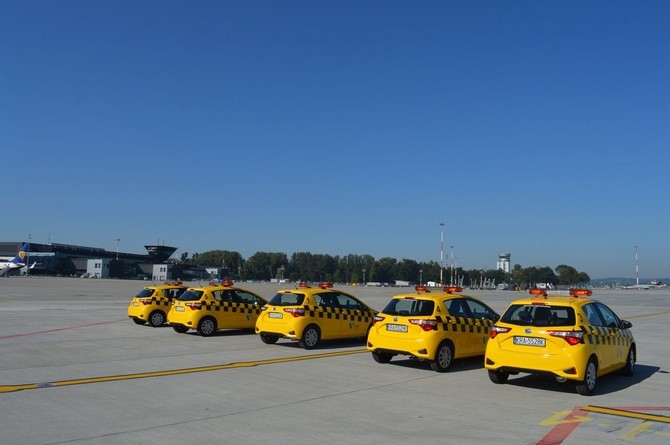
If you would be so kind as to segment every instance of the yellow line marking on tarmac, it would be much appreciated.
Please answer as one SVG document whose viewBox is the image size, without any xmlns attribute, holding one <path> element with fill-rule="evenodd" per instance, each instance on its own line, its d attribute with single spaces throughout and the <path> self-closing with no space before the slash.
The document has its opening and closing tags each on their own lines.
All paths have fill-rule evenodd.
<svg viewBox="0 0 670 445">
<path fill-rule="evenodd" d="M 244 362 L 236 362 L 225 364 L 179 369 L 122 375 L 97 377 L 49 382 L 18 385 L 8 385 L 0 386 L 0 393 L 14 392 L 23 390 L 65 386 L 116 381 L 156 377 L 213 371 L 229 369 L 242 368 L 299 361 L 333 357 L 369 352 L 365 349 L 358 350 L 337 352 L 290 357 Z"/>
<path fill-rule="evenodd" d="M 659 312 L 647 314 L 634 315 L 636 316 L 623 317 L 626 319 L 634 319 L 641 318 L 652 317 L 660 315 L 670 314 L 670 311 L 661 311 L 663 312 Z"/>
<path fill-rule="evenodd" d="M 612 415 L 617 416 L 633 418 L 657 422 L 670 423 L 670 417 L 666 416 L 651 414 L 636 412 L 627 410 L 615 409 L 610 408 L 587 405 L 580 408 L 585 411 L 586 411 Z"/>
</svg>

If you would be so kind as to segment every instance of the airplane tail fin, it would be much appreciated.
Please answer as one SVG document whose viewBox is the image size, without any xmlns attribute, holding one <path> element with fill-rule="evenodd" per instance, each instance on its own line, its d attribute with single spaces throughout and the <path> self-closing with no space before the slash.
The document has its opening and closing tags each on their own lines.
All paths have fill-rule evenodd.
<svg viewBox="0 0 670 445">
<path fill-rule="evenodd" d="M 27 254 L 29 251 L 29 243 L 24 243 L 20 250 L 19 250 L 17 254 L 10 262 L 17 264 L 24 265 L 25 265 L 26 261 Z"/>
</svg>

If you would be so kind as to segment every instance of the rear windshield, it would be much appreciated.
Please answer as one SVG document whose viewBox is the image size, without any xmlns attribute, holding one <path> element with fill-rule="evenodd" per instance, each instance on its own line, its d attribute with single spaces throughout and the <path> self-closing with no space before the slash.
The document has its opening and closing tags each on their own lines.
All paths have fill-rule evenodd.
<svg viewBox="0 0 670 445">
<path fill-rule="evenodd" d="M 200 300 L 200 299 L 204 293 L 204 291 L 200 290 L 188 290 L 182 294 L 178 299 L 178 301 L 195 301 Z"/>
<path fill-rule="evenodd" d="M 273 296 L 269 303 L 269 304 L 277 306 L 285 306 L 302 305 L 304 300 L 305 296 L 304 294 L 288 292 L 284 293 L 280 292 Z"/>
<path fill-rule="evenodd" d="M 139 293 L 135 296 L 140 298 L 145 297 L 149 297 L 153 295 L 154 291 L 153 289 L 149 289 L 145 288 L 138 292 Z"/>
<path fill-rule="evenodd" d="M 405 299 L 392 299 L 384 309 L 382 312 L 389 315 L 412 316 L 429 316 L 433 314 L 434 306 L 434 302 L 431 300 Z"/>
<path fill-rule="evenodd" d="M 502 322 L 516 325 L 527 326 L 575 326 L 575 315 L 573 307 L 561 306 L 535 305 L 512 305 L 506 310 L 501 319 Z"/>
</svg>

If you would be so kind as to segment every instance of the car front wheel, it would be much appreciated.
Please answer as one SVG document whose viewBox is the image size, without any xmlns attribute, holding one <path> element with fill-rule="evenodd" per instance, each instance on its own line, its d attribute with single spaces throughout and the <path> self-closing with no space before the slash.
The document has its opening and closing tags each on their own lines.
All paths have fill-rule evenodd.
<svg viewBox="0 0 670 445">
<path fill-rule="evenodd" d="M 438 347 L 435 355 L 435 359 L 431 363 L 431 367 L 434 371 L 442 373 L 447 371 L 450 367 L 453 361 L 453 357 L 454 353 L 453 348 L 450 342 L 442 342 Z"/>
<path fill-rule="evenodd" d="M 313 325 L 309 325 L 303 332 L 302 338 L 299 342 L 300 347 L 307 349 L 312 349 L 318 345 L 320 338 L 319 328 Z"/>
<path fill-rule="evenodd" d="M 625 366 L 621 370 L 621 374 L 625 376 L 630 376 L 634 375 L 635 365 L 636 359 L 635 352 L 635 348 L 631 347 L 628 353 Z"/>
<path fill-rule="evenodd" d="M 201 320 L 198 325 L 197 330 L 198 334 L 202 336 L 210 336 L 216 332 L 216 322 L 213 318 L 207 317 Z"/>
<path fill-rule="evenodd" d="M 149 324 L 153 327 L 157 327 L 163 325 L 165 322 L 165 314 L 161 311 L 155 311 L 150 314 L 149 320 Z"/>
<path fill-rule="evenodd" d="M 595 360 L 592 356 L 588 362 L 586 366 L 585 372 L 584 379 L 576 384 L 577 392 L 581 395 L 589 396 L 593 394 L 596 386 L 597 376 L 597 365 Z"/>
</svg>

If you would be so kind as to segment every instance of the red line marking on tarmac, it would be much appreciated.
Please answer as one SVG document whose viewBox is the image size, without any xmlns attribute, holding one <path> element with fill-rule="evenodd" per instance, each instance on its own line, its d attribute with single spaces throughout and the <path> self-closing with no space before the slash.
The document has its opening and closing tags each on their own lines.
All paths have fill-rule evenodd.
<svg viewBox="0 0 670 445">
<path fill-rule="evenodd" d="M 55 332 L 78 328 L 95 326 L 120 322 L 126 319 L 120 319 L 118 320 L 113 320 L 95 323 L 86 324 L 53 329 L 26 333 L 9 335 L 7 336 L 0 336 L 0 340 L 40 334 L 50 333 Z"/>
<path fill-rule="evenodd" d="M 578 427 L 581 422 L 573 422 L 569 423 L 564 423 L 560 424 L 555 427 L 536 444 L 538 445 L 556 445 L 560 444 Z M 570 420 L 579 417 L 585 417 L 588 413 L 582 410 L 581 407 L 575 407 L 570 414 L 567 415 L 563 420 Z"/>
</svg>

